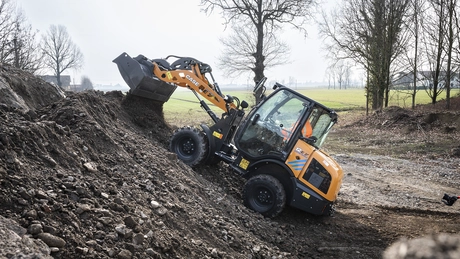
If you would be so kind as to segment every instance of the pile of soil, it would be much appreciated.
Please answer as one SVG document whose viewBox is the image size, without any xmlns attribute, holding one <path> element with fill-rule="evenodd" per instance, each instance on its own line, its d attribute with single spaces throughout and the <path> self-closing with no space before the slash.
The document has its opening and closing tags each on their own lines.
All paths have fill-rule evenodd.
<svg viewBox="0 0 460 259">
<path fill-rule="evenodd" d="M 80 93 L 68 93 L 57 101 L 52 98 L 33 103 L 35 117 L 27 116 L 25 109 L 2 106 L 0 113 L 1 136 L 0 155 L 0 203 L 2 216 L 15 221 L 27 231 L 13 229 L 19 237 L 27 237 L 45 242 L 49 251 L 54 258 L 102 258 L 106 257 L 127 258 L 188 258 L 225 257 L 236 258 L 241 256 L 266 257 L 286 255 L 271 242 L 284 239 L 285 235 L 271 222 L 241 206 L 240 202 L 226 195 L 220 187 L 209 182 L 168 152 L 166 146 L 170 131 L 163 118 L 162 105 L 133 96 L 126 96 L 119 92 L 104 93 L 95 91 Z M 5 249 L 0 256 L 12 257 L 15 249 Z M 7 247 L 15 243 L 2 239 L 1 246 Z M 254 235 L 253 227 L 264 229 Z M 48 91 L 54 91 L 54 87 L 48 84 Z M 22 72 L 16 71 L 20 79 Z M 212 170 L 224 170 L 217 167 Z"/>
<path fill-rule="evenodd" d="M 276 219 L 267 219 L 243 206 L 241 200 L 242 179 L 223 164 L 191 168 L 179 161 L 175 155 L 167 150 L 167 142 L 172 130 L 163 117 L 162 104 L 118 92 L 91 91 L 78 93 L 64 93 L 27 73 L 4 66 L 0 75 L 0 90 L 9 93 L 10 98 L 2 94 L 0 109 L 0 244 L 0 257 L 13 258 L 380 258 L 385 248 L 401 237 L 412 238 L 431 233 L 457 233 L 460 229 L 458 222 L 459 213 L 441 204 L 438 197 L 445 192 L 453 192 L 460 183 L 458 168 L 459 160 L 405 160 L 382 155 L 347 152 L 342 146 L 333 143 L 352 143 L 347 134 L 365 128 L 376 130 L 366 119 L 338 127 L 331 135 L 331 143 L 326 148 L 343 166 L 346 176 L 336 206 L 336 213 L 331 217 L 317 217 L 289 207 Z"/>
</svg>

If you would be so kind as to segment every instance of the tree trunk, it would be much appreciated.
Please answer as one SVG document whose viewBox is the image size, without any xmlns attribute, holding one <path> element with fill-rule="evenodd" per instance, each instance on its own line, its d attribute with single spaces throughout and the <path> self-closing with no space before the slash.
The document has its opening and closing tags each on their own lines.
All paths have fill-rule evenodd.
<svg viewBox="0 0 460 259">
<path fill-rule="evenodd" d="M 414 5 L 414 16 L 415 25 L 414 38 L 415 42 L 414 57 L 413 81 L 413 85 L 412 100 L 412 109 L 415 109 L 416 100 L 417 86 L 416 84 L 417 80 L 418 66 L 417 68 L 418 62 L 418 50 L 419 30 L 419 19 L 418 14 L 419 10 L 418 6 L 419 2 L 415 0 Z"/>
<path fill-rule="evenodd" d="M 264 34 L 264 25 L 262 21 L 262 1 L 258 1 L 258 13 L 261 14 L 257 16 L 258 20 L 256 25 L 257 33 L 256 53 L 254 53 L 255 63 L 255 65 L 253 70 L 255 74 L 254 81 L 256 83 L 265 77 L 264 72 L 265 66 L 264 64 L 265 58 L 263 54 Z"/>
<path fill-rule="evenodd" d="M 450 109 L 450 94 L 451 86 L 450 88 L 451 78 L 451 65 L 452 59 L 453 43 L 454 39 L 453 24 L 453 18 L 455 5 L 453 0 L 450 0 L 449 3 L 448 9 L 449 13 L 448 34 L 448 42 L 447 53 L 448 57 L 447 62 L 447 67 L 446 90 L 446 109 Z"/>
</svg>

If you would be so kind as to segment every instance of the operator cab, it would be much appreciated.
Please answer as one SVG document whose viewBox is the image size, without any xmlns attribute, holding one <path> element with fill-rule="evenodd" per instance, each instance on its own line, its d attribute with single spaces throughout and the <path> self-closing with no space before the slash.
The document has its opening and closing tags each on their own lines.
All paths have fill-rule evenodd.
<svg viewBox="0 0 460 259">
<path fill-rule="evenodd" d="M 335 112 L 308 98 L 281 85 L 277 84 L 276 90 L 256 107 L 249 115 L 245 123 L 240 127 L 235 140 L 235 144 L 239 151 L 249 158 L 260 158 L 266 156 L 275 156 L 285 159 L 296 142 L 301 139 L 309 144 L 318 148 L 322 145 L 329 131 L 337 120 L 337 116 Z"/>
</svg>

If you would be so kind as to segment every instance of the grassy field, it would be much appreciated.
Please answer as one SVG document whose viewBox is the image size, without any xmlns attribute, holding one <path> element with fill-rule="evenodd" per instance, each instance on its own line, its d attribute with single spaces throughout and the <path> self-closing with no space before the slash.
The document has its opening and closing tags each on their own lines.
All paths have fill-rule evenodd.
<svg viewBox="0 0 460 259">
<path fill-rule="evenodd" d="M 174 125 L 184 125 L 188 124 L 192 121 L 197 125 L 210 121 L 209 117 L 202 109 L 197 99 L 189 90 L 183 89 L 179 89 L 172 95 L 170 100 L 164 104 L 164 112 L 166 121 L 174 121 Z M 322 88 L 311 88 L 309 89 L 302 89 L 297 91 L 306 96 L 319 102 L 326 106 L 339 111 L 357 109 L 365 109 L 366 101 L 364 89 L 357 89 L 337 90 Z M 389 106 L 411 107 L 411 98 L 410 91 L 394 90 L 390 92 Z M 251 105 L 254 101 L 250 91 L 229 91 L 223 90 L 224 94 L 235 96 L 242 100 L 246 100 Z M 426 104 L 432 102 L 425 90 L 419 90 L 416 96 L 416 104 Z M 453 89 L 450 96 L 456 96 L 460 94 L 460 89 Z M 214 112 L 219 115 L 222 111 L 210 105 Z M 444 91 L 437 100 L 445 99 Z"/>
</svg>

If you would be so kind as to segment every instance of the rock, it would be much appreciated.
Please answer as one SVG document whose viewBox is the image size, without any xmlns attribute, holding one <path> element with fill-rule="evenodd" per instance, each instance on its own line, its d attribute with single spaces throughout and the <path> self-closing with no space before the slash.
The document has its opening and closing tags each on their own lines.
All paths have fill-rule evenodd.
<svg viewBox="0 0 460 259">
<path fill-rule="evenodd" d="M 109 206 L 112 210 L 120 212 L 125 212 L 125 210 L 123 206 L 119 204 L 115 203 L 111 203 Z"/>
<path fill-rule="evenodd" d="M 115 231 L 119 234 L 126 238 L 127 238 L 131 237 L 133 232 L 128 228 L 124 225 L 122 224 L 115 226 Z"/>
<path fill-rule="evenodd" d="M 43 191 L 40 190 L 36 191 L 35 196 L 36 198 L 41 199 L 48 199 L 48 195 Z"/>
<path fill-rule="evenodd" d="M 129 217 L 125 217 L 124 222 L 125 223 L 127 227 L 132 228 L 132 229 L 136 227 L 137 223 L 133 218 L 132 216 L 127 216 Z"/>
<path fill-rule="evenodd" d="M 28 233 L 32 234 L 30 235 L 35 235 L 39 234 L 43 232 L 43 228 L 41 224 L 31 224 L 28 228 Z"/>
<path fill-rule="evenodd" d="M 211 256 L 214 258 L 218 258 L 219 257 L 218 252 L 216 248 L 213 248 L 211 252 Z"/>
<path fill-rule="evenodd" d="M 20 205 L 27 206 L 28 204 L 27 200 L 23 199 L 24 198 L 19 198 L 17 201 Z"/>
<path fill-rule="evenodd" d="M 138 233 L 134 235 L 133 238 L 133 244 L 138 245 L 142 245 L 145 237 L 143 234 L 139 233 Z"/>
<path fill-rule="evenodd" d="M 86 247 L 78 247 L 77 246 L 76 251 L 78 254 L 86 255 L 88 253 L 89 249 Z"/>
<path fill-rule="evenodd" d="M 120 251 L 117 256 L 118 259 L 131 259 L 132 257 L 132 253 L 128 250 L 124 249 Z"/>
<path fill-rule="evenodd" d="M 57 247 L 59 248 L 64 247 L 66 243 L 65 240 L 59 237 L 53 235 L 49 233 L 39 233 L 37 237 L 47 244 L 50 247 Z"/>
<path fill-rule="evenodd" d="M 79 214 L 83 214 L 81 213 L 89 211 L 91 210 L 91 206 L 87 204 L 78 204 L 78 208 L 76 209 L 76 213 Z"/>
<path fill-rule="evenodd" d="M 86 242 L 86 245 L 90 246 L 94 246 L 93 247 L 97 245 L 97 241 L 95 240 L 90 240 Z"/>
<path fill-rule="evenodd" d="M 150 256 L 156 258 L 155 256 L 159 255 L 158 254 L 154 249 L 150 248 L 147 248 L 145 252 Z"/>
<path fill-rule="evenodd" d="M 44 212 L 47 213 L 51 213 L 52 210 L 51 210 L 50 206 L 46 205 L 48 204 L 43 204 L 41 207 Z"/>
<path fill-rule="evenodd" d="M 161 207 L 157 209 L 156 212 L 157 214 L 161 216 L 165 215 L 168 211 L 169 210 L 164 207 Z"/>
<path fill-rule="evenodd" d="M 44 225 L 43 227 L 43 231 L 51 234 L 55 235 L 57 232 L 56 228 L 52 227 L 53 226 Z"/>
<path fill-rule="evenodd" d="M 154 232 L 151 230 L 150 229 L 146 235 L 147 238 L 150 238 L 154 236 Z"/>
<path fill-rule="evenodd" d="M 37 215 L 37 211 L 34 209 L 27 211 L 24 216 L 27 218 L 33 219 L 37 219 L 38 213 Z"/>
<path fill-rule="evenodd" d="M 161 206 L 159 202 L 152 200 L 150 203 L 151 207 L 154 209 L 159 208 Z"/>
<path fill-rule="evenodd" d="M 21 187 L 18 193 L 19 193 L 22 198 L 28 200 L 30 200 L 32 198 L 30 194 L 27 192 L 25 188 Z"/>
<path fill-rule="evenodd" d="M 93 172 L 97 172 L 97 164 L 93 162 L 86 162 L 88 163 L 84 163 L 83 165 L 88 171 Z"/>
<path fill-rule="evenodd" d="M 51 253 L 55 253 L 59 252 L 59 248 L 57 247 L 50 247 L 50 249 Z"/>
<path fill-rule="evenodd" d="M 110 248 L 107 252 L 107 253 L 110 257 L 114 257 L 116 253 L 116 250 L 112 248 Z"/>
<path fill-rule="evenodd" d="M 105 225 L 110 225 L 112 222 L 112 218 L 110 217 L 100 217 L 99 220 Z"/>
</svg>

